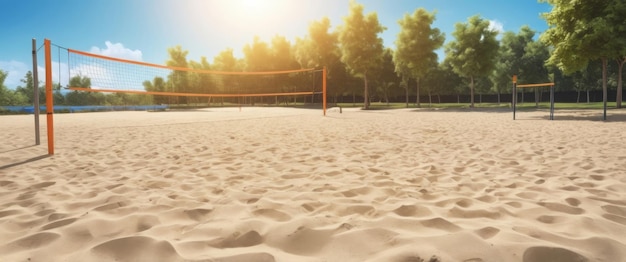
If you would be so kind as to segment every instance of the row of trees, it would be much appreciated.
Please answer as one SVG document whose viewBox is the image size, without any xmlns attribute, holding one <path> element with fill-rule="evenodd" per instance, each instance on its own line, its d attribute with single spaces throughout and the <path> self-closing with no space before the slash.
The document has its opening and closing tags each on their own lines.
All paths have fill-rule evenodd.
<svg viewBox="0 0 626 262">
<path fill-rule="evenodd" d="M 312 22 L 305 37 L 296 39 L 293 44 L 278 34 L 268 44 L 257 37 L 243 49 L 244 58 L 234 57 L 232 48 L 222 51 L 210 62 L 205 56 L 198 61 L 187 60 L 188 52 L 179 46 L 168 49 L 169 58 L 166 63 L 170 66 L 220 71 L 268 71 L 327 66 L 328 70 L 328 92 L 335 102 L 344 96 L 362 97 L 366 109 L 371 99 L 385 100 L 404 96 L 408 108 L 410 96 L 417 97 L 415 103 L 420 106 L 420 98 L 425 92 L 431 102 L 432 96 L 469 94 L 473 107 L 475 94 L 503 94 L 510 93 L 512 75 L 518 75 L 521 83 L 556 82 L 558 90 L 588 91 L 602 86 L 605 98 L 609 86 L 615 87 L 617 94 L 617 106 L 621 108 L 623 66 L 626 61 L 626 27 L 623 22 L 626 12 L 626 4 L 619 0 L 587 1 L 545 0 L 553 5 L 553 11 L 544 15 L 550 27 L 538 40 L 535 31 L 525 25 L 516 32 L 504 32 L 498 41 L 497 32 L 490 29 L 488 21 L 478 16 L 470 17 L 465 23 L 457 23 L 452 34 L 453 40 L 444 46 L 445 36 L 439 29 L 432 27 L 436 14 L 420 8 L 398 20 L 401 30 L 395 41 L 395 50 L 384 47 L 380 35 L 386 28 L 380 24 L 376 13 L 363 14 L 363 6 L 353 1 L 342 25 L 333 30 L 328 17 Z M 209 75 L 174 70 L 165 78 L 159 77 L 143 82 L 144 88 L 149 91 L 204 93 L 227 92 L 226 88 L 235 86 L 244 92 L 255 85 L 265 85 L 290 91 L 301 83 L 288 79 L 275 79 L 268 83 L 251 80 L 246 82 L 239 76 L 223 76 L 217 81 Z M 154 97 L 155 103 L 172 103 L 172 97 Z M 445 49 L 445 58 L 440 60 L 435 51 Z M 24 97 L 17 96 L 12 102 L 24 103 Z M 183 99 L 174 101 L 180 103 L 197 102 Z M 611 59 L 617 63 L 608 63 Z"/>
<path fill-rule="evenodd" d="M 588 91 L 602 84 L 593 75 L 598 72 L 594 56 L 589 56 L 575 69 L 565 66 L 569 57 L 578 57 L 570 52 L 564 59 L 558 52 L 560 45 L 569 46 L 568 39 L 552 40 L 545 34 L 537 41 L 536 32 L 527 26 L 520 28 L 519 32 L 504 32 L 500 40 L 496 39 L 498 32 L 489 29 L 489 22 L 479 16 L 470 17 L 466 23 L 457 23 L 453 34 L 454 40 L 444 46 L 445 36 L 439 29 L 431 27 L 436 15 L 423 9 L 417 9 L 414 13 L 405 15 L 399 22 L 401 30 L 395 42 L 396 50 L 384 48 L 380 35 L 386 28 L 379 23 L 376 13 L 363 14 L 363 5 L 351 1 L 349 15 L 344 18 L 344 24 L 332 31 L 328 17 L 312 22 L 307 37 L 297 39 L 292 46 L 283 36 L 275 36 L 269 44 L 255 37 L 252 43 L 244 47 L 242 59 L 235 58 L 231 49 L 221 52 L 210 65 L 203 56 L 200 62 L 186 60 L 187 51 L 178 46 L 168 50 L 170 57 L 166 64 L 173 66 L 184 66 L 223 71 L 265 71 L 328 66 L 329 93 L 335 98 L 349 95 L 363 97 L 365 109 L 372 98 L 388 101 L 390 97 L 404 96 L 407 104 L 410 95 L 417 97 L 415 103 L 420 106 L 420 97 L 425 90 L 430 100 L 432 95 L 469 94 L 473 107 L 475 94 L 498 93 L 510 93 L 511 76 L 515 74 L 520 77 L 520 83 L 531 83 L 556 81 L 560 90 Z M 203 86 L 196 76 L 178 72 L 170 75 L 167 79 L 155 79 L 145 84 L 147 90 L 154 90 L 154 86 L 172 86 L 186 91 L 207 92 L 202 90 L 194 90 L 192 86 Z M 570 17 L 583 16 L 603 17 L 608 12 L 616 12 L 608 1 L 601 3 L 584 3 L 596 9 L 582 8 L 579 14 L 569 14 Z M 623 58 L 609 78 L 609 83 L 618 89 L 618 107 L 621 106 L 621 81 Z M 567 5 L 558 1 L 549 1 L 555 6 L 554 11 L 545 15 L 551 27 L 546 34 L 551 35 L 553 31 L 565 30 L 562 26 L 551 22 L 551 15 Z M 623 27 L 617 20 L 601 24 L 603 29 L 611 27 L 615 35 Z M 443 47 L 447 56 L 441 61 L 435 52 Z M 587 37 L 582 33 L 578 38 Z"/>
<path fill-rule="evenodd" d="M 118 93 L 110 94 L 74 91 L 64 92 L 59 84 L 53 85 L 53 100 L 55 105 L 146 105 L 152 103 L 152 98 L 141 95 L 137 95 Z M 28 71 L 22 80 L 22 84 L 14 90 L 9 89 L 4 85 L 4 81 L 8 75 L 7 72 L 0 70 L 0 105 L 16 106 L 33 105 L 34 101 L 34 80 L 32 72 Z M 91 88 L 91 79 L 85 76 L 73 76 L 69 82 L 69 86 Z M 39 95 L 39 105 L 45 105 L 46 95 L 45 89 L 42 83 L 38 83 L 38 87 Z"/>
</svg>

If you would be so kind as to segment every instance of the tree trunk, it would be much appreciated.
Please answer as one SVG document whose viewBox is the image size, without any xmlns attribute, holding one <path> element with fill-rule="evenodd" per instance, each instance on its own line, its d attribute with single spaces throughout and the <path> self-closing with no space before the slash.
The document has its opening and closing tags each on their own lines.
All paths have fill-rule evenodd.
<svg viewBox="0 0 626 262">
<path fill-rule="evenodd" d="M 622 61 L 618 60 L 618 76 L 616 102 L 616 108 L 621 108 L 622 98 L 622 86 L 623 84 L 622 79 L 622 75 L 624 63 L 626 63 L 626 59 L 625 57 Z"/>
<path fill-rule="evenodd" d="M 603 120 L 606 120 L 607 118 L 606 112 L 607 110 L 607 92 L 607 67 L 608 59 L 604 58 L 602 60 L 602 73 L 603 99 L 603 105 L 604 111 L 603 116 Z"/>
<path fill-rule="evenodd" d="M 387 92 L 384 93 L 384 98 L 386 102 L 386 105 L 388 106 L 390 105 L 389 98 L 389 94 L 388 96 Z"/>
<path fill-rule="evenodd" d="M 587 88 L 586 92 L 587 98 L 587 104 L 591 103 L 590 102 L 590 92 Z"/>
<path fill-rule="evenodd" d="M 470 78 L 470 81 L 471 79 L 470 86 L 470 104 L 470 108 L 474 108 L 474 79 L 472 75 Z"/>
<path fill-rule="evenodd" d="M 497 96 L 497 104 L 500 105 L 501 101 L 500 99 L 501 95 L 500 89 L 499 91 L 498 89 Z"/>
<path fill-rule="evenodd" d="M 409 108 L 409 88 L 408 84 L 409 80 L 407 78 L 405 88 L 405 96 L 406 104 L 406 108 Z"/>
<path fill-rule="evenodd" d="M 437 94 L 438 104 L 441 104 L 440 94 Z"/>
<path fill-rule="evenodd" d="M 353 106 L 356 106 L 356 95 L 354 91 L 353 92 L 353 97 L 352 95 L 353 99 Z"/>
<path fill-rule="evenodd" d="M 538 89 L 537 87 L 533 88 L 535 89 L 535 98 L 536 108 L 539 108 L 539 98 Z"/>
<path fill-rule="evenodd" d="M 577 103 L 576 101 L 577 104 L 580 103 L 580 92 L 581 94 L 580 90 L 577 90 Z"/>
<path fill-rule="evenodd" d="M 416 102 L 417 108 L 418 108 L 422 107 L 420 105 L 420 78 L 417 78 L 416 81 Z"/>
<path fill-rule="evenodd" d="M 432 107 L 432 98 L 430 90 L 428 90 L 429 103 L 429 107 Z"/>
<path fill-rule="evenodd" d="M 460 94 L 457 94 L 457 104 L 460 104 Z"/>
<path fill-rule="evenodd" d="M 366 72 L 365 71 L 363 75 L 364 77 L 364 109 L 369 109 L 369 99 L 368 84 Z"/>
</svg>

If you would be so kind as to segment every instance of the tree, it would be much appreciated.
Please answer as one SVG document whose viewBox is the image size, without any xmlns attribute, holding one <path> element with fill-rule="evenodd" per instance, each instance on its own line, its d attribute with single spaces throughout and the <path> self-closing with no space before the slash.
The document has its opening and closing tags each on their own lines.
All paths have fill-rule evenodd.
<svg viewBox="0 0 626 262">
<path fill-rule="evenodd" d="M 496 38 L 497 32 L 489 29 L 489 22 L 477 16 L 469 17 L 468 23 L 457 23 L 455 26 L 455 31 L 452 33 L 456 40 L 451 42 L 446 47 L 446 59 L 448 59 L 453 69 L 457 74 L 470 79 L 470 93 L 471 107 L 474 107 L 474 78 L 487 76 L 491 73 L 495 66 L 495 58 L 498 52 L 499 44 Z"/>
<path fill-rule="evenodd" d="M 370 71 L 375 69 L 378 64 L 382 62 L 383 52 L 383 40 L 377 35 L 387 29 L 381 25 L 375 12 L 364 15 L 363 12 L 364 7 L 352 0 L 349 7 L 350 11 L 348 16 L 344 18 L 344 24 L 339 31 L 339 41 L 341 45 L 342 54 L 341 59 L 347 66 L 353 74 L 363 78 L 364 84 L 364 109 L 369 109 L 369 97 L 367 76 Z"/>
<path fill-rule="evenodd" d="M 143 82 L 143 85 L 146 91 L 157 92 L 167 92 L 167 86 L 165 80 L 161 77 L 153 77 L 155 78 L 151 82 L 147 80 Z M 153 98 L 153 102 L 157 104 L 166 104 L 170 101 L 168 101 L 169 97 L 164 96 L 160 95 L 158 95 Z"/>
<path fill-rule="evenodd" d="M 189 85 L 189 92 L 196 93 L 203 93 L 205 94 L 210 93 L 214 93 L 213 89 L 214 89 L 213 79 L 212 75 L 204 73 L 196 72 L 189 72 L 187 77 Z M 190 60 L 188 64 L 190 68 L 198 70 L 210 70 L 211 66 L 207 60 L 206 57 L 202 56 L 199 62 L 194 61 Z M 191 100 L 197 102 L 199 101 L 199 97 L 189 97 L 187 101 Z M 208 103 L 210 104 L 211 97 L 208 97 Z"/>
<path fill-rule="evenodd" d="M 498 101 L 500 101 L 500 93 L 510 90 L 512 74 L 519 76 L 519 83 L 540 83 L 548 81 L 548 71 L 545 62 L 549 56 L 548 48 L 542 42 L 533 40 L 535 32 L 527 26 L 522 26 L 517 34 L 509 31 L 505 32 L 501 40 L 494 71 L 490 76 L 492 86 L 492 90 L 498 94 Z M 538 97 L 537 93 L 538 89 L 535 88 L 536 100 Z"/>
<path fill-rule="evenodd" d="M 324 17 L 319 21 L 314 21 L 309 25 L 307 37 L 296 39 L 295 47 L 295 57 L 299 64 L 304 68 L 317 68 L 327 66 L 327 92 L 335 97 L 335 103 L 337 96 L 347 91 L 346 84 L 348 76 L 345 64 L 340 60 L 341 55 L 338 38 L 338 33 L 331 31 L 331 24 L 328 17 Z"/>
<path fill-rule="evenodd" d="M 390 103 L 389 98 L 396 95 L 396 87 L 400 87 L 400 80 L 398 76 L 395 72 L 395 67 L 393 61 L 393 50 L 389 48 L 385 48 L 383 56 L 383 60 L 378 69 L 375 70 L 373 75 L 376 79 L 376 95 L 380 96 L 380 98 L 384 100 L 387 105 Z"/>
<path fill-rule="evenodd" d="M 549 0 L 545 0 L 553 6 L 552 11 L 543 15 L 549 26 L 542 36 L 541 40 L 554 48 L 548 62 L 557 66 L 567 74 L 584 69 L 591 60 L 600 60 L 602 64 L 602 83 L 604 110 L 603 119 L 606 120 L 607 89 L 607 64 L 609 59 L 622 59 L 626 54 L 626 28 L 623 21 L 626 14 L 626 4 L 621 0 L 591 1 Z"/>
<path fill-rule="evenodd" d="M 512 84 L 512 75 L 518 75 L 521 80 L 526 80 L 526 74 L 522 73 L 522 58 L 526 45 L 533 40 L 534 32 L 527 26 L 523 26 L 517 35 L 513 31 L 508 31 L 503 34 L 494 67 L 494 71 L 490 75 L 490 79 L 492 83 L 492 90 L 496 92 L 498 96 L 498 103 L 500 103 L 500 96 L 502 92 L 506 92 Z"/>
<path fill-rule="evenodd" d="M 168 83 L 172 86 L 171 91 L 176 92 L 188 92 L 190 87 L 188 77 L 188 71 L 173 70 L 168 76 Z M 167 66 L 175 67 L 188 68 L 188 63 L 186 57 L 189 51 L 181 49 L 183 48 L 179 45 L 168 49 L 169 58 L 166 62 Z M 186 103 L 186 97 L 177 97 L 178 103 Z"/>
<path fill-rule="evenodd" d="M 299 64 L 296 60 L 294 53 L 294 49 L 289 41 L 284 36 L 276 35 L 272 40 L 271 51 L 270 49 L 271 58 L 268 62 L 271 66 L 272 70 L 277 71 L 299 69 Z M 276 88 L 280 88 L 282 92 L 290 92 L 297 84 L 297 80 L 295 75 L 287 74 L 281 74 L 279 75 L 273 75 L 271 78 L 272 83 L 269 85 L 273 87 L 267 90 L 270 92 L 277 92 Z M 278 104 L 280 103 L 278 96 L 275 96 L 275 103 Z"/>
<path fill-rule="evenodd" d="M 28 104 L 28 98 L 22 94 L 9 89 L 3 84 L 5 80 L 9 73 L 0 69 L 0 105 L 8 105 L 6 106 L 15 105 L 24 105 Z"/>
<path fill-rule="evenodd" d="M 27 98 L 27 103 L 29 104 L 33 104 L 34 102 L 34 79 L 33 75 L 31 71 L 27 71 L 24 77 L 21 81 L 24 85 L 22 87 L 21 85 L 16 88 L 15 92 L 20 94 Z M 39 93 L 39 103 L 41 104 L 45 103 L 46 96 L 45 95 L 45 90 L 44 88 L 40 88 L 38 89 Z"/>
<path fill-rule="evenodd" d="M 66 100 L 69 105 L 97 105 L 97 97 L 96 93 L 86 92 L 82 91 L 72 91 L 66 95 Z M 91 79 L 88 77 L 79 75 L 75 75 L 77 76 L 72 77 L 69 82 L 69 86 L 76 87 L 87 88 L 91 88 Z M 99 95 L 104 95 L 101 93 L 97 93 Z"/>
<path fill-rule="evenodd" d="M 420 79 L 425 77 L 428 72 L 436 67 L 438 57 L 434 51 L 440 48 L 443 44 L 445 37 L 438 28 L 430 28 L 435 19 L 435 14 L 427 12 L 424 8 L 418 8 L 411 17 L 407 14 L 397 22 L 401 25 L 401 30 L 395 42 L 397 49 L 393 56 L 397 74 L 409 74 L 404 77 L 410 77 L 416 79 L 416 92 L 417 96 L 416 101 L 417 107 L 420 107 Z"/>
</svg>

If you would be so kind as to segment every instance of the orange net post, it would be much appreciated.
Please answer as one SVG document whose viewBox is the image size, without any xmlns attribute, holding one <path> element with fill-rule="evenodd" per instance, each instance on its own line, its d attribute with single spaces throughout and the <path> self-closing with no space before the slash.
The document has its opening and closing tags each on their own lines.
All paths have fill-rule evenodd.
<svg viewBox="0 0 626 262">
<path fill-rule="evenodd" d="M 326 66 L 324 66 L 323 71 L 323 77 L 322 75 L 323 81 L 322 93 L 323 97 L 323 115 L 326 116 L 327 98 L 327 70 Z"/>
<path fill-rule="evenodd" d="M 54 112 L 53 105 L 52 74 L 51 51 L 51 42 L 48 38 L 44 40 L 45 52 L 45 77 L 46 81 L 45 85 L 46 95 L 46 101 L 47 123 L 48 152 L 49 156 L 54 154 L 54 137 L 53 110 Z"/>
</svg>

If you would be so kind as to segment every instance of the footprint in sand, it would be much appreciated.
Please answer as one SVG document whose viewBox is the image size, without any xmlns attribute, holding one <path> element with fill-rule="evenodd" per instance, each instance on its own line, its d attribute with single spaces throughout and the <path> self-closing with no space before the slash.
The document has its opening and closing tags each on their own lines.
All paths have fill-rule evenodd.
<svg viewBox="0 0 626 262">
<path fill-rule="evenodd" d="M 287 221 L 291 219 L 291 216 L 283 212 L 273 209 L 258 209 L 252 212 L 255 216 L 256 215 L 269 218 L 276 221 L 282 222 Z"/>
<path fill-rule="evenodd" d="M 55 221 L 51 223 L 45 225 L 40 229 L 44 230 L 47 230 L 56 228 L 71 224 L 72 223 L 73 223 L 78 219 L 76 218 L 67 218 L 69 219 L 64 219 Z"/>
<path fill-rule="evenodd" d="M 438 229 L 449 232 L 456 232 L 462 230 L 462 228 L 456 225 L 443 218 L 439 217 L 435 218 L 422 221 L 420 221 L 421 224 L 426 227 Z"/>
<path fill-rule="evenodd" d="M 537 246 L 539 247 L 531 247 L 526 250 L 523 255 L 523 262 L 543 262 L 547 261 L 554 262 L 587 262 L 590 260 L 585 257 L 579 254 L 567 249 L 556 247 Z"/>
<path fill-rule="evenodd" d="M 242 254 L 224 257 L 219 257 L 211 261 L 228 262 L 240 262 L 245 261 L 266 262 L 275 262 L 276 260 L 273 255 L 266 253 L 245 253 L 247 254 Z"/>
<path fill-rule="evenodd" d="M 3 210 L 5 211 L 0 211 L 0 218 L 6 217 L 19 214 L 22 213 L 18 210 Z"/>
<path fill-rule="evenodd" d="M 396 214 L 400 216 L 407 217 L 420 217 L 427 216 L 432 214 L 431 210 L 425 207 L 421 207 L 416 205 L 403 205 L 392 211 Z"/>
<path fill-rule="evenodd" d="M 256 231 L 252 230 L 247 232 L 243 234 L 236 232 L 225 238 L 220 238 L 209 242 L 208 245 L 218 248 L 230 248 L 249 247 L 261 244 L 264 240 L 262 236 Z"/>
<path fill-rule="evenodd" d="M 575 215 L 583 214 L 586 210 L 576 207 L 574 207 L 558 203 L 548 202 L 539 202 L 537 204 L 546 208 L 552 211 L 570 214 Z"/>
<path fill-rule="evenodd" d="M 172 244 L 167 241 L 161 241 L 150 237 L 142 236 L 131 236 L 110 240 L 93 247 L 91 250 L 95 255 L 104 260 L 117 261 L 180 261 L 183 259 L 178 254 Z"/>
<path fill-rule="evenodd" d="M 182 211 L 191 219 L 197 221 L 205 221 L 207 216 L 214 210 L 210 209 L 196 208 L 198 209 L 191 209 Z"/>
<path fill-rule="evenodd" d="M 46 246 L 50 244 L 61 237 L 61 235 L 57 233 L 49 232 L 40 232 L 24 237 L 9 243 L 0 249 L 0 253 L 8 254 L 9 253 L 22 251 L 26 250 L 35 249 Z"/>
<path fill-rule="evenodd" d="M 473 231 L 482 238 L 484 239 L 488 239 L 493 237 L 499 233 L 500 231 L 501 230 L 493 227 L 486 227 Z"/>
</svg>

